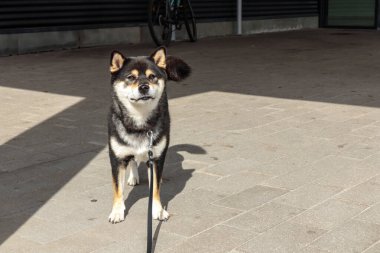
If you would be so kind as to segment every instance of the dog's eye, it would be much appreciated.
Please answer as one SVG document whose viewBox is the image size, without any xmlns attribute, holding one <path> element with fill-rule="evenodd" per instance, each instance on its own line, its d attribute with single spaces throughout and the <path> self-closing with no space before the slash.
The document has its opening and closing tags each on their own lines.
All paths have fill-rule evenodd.
<svg viewBox="0 0 380 253">
<path fill-rule="evenodd" d="M 150 81 L 154 81 L 156 79 L 156 75 L 152 74 L 150 74 L 149 77 L 148 77 Z"/>
<path fill-rule="evenodd" d="M 136 80 L 136 77 L 135 76 L 131 74 L 132 75 L 128 75 L 127 78 L 128 81 L 132 82 Z"/>
</svg>

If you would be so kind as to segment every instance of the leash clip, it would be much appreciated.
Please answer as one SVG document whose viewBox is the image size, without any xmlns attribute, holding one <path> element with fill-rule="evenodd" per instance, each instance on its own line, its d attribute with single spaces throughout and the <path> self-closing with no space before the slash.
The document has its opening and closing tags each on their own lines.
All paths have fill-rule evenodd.
<svg viewBox="0 0 380 253">
<path fill-rule="evenodd" d="M 148 139 L 149 137 L 149 147 L 148 145 L 149 150 L 152 150 L 153 146 L 153 131 L 151 130 L 150 129 L 147 133 Z"/>
</svg>

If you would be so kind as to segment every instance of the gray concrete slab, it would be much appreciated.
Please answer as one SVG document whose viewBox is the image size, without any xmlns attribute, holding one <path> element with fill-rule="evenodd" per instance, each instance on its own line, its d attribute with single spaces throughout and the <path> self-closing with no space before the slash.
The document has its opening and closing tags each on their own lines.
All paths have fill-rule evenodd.
<svg viewBox="0 0 380 253">
<path fill-rule="evenodd" d="M 164 205 L 173 216 L 166 222 L 154 222 L 155 252 L 266 252 L 317 253 L 378 252 L 380 243 L 379 195 L 380 187 L 380 71 L 380 38 L 376 31 L 330 30 L 317 30 L 264 34 L 252 36 L 201 40 L 197 43 L 175 43 L 169 49 L 169 54 L 181 56 L 193 67 L 193 75 L 183 83 L 168 83 L 169 102 L 172 118 L 172 137 L 163 178 L 162 197 Z M 108 223 L 107 218 L 111 209 L 112 193 L 110 166 L 108 161 L 106 120 L 109 103 L 109 54 L 114 48 L 128 55 L 148 55 L 153 49 L 146 45 L 118 45 L 114 46 L 25 55 L 0 58 L 0 253 L 41 252 L 73 252 L 77 253 L 104 252 L 144 252 L 146 236 L 147 186 L 146 168 L 140 167 L 141 185 L 135 187 L 125 186 L 127 214 L 124 222 L 114 225 Z M 89 46 L 93 38 L 89 36 L 87 41 Z"/>
</svg>

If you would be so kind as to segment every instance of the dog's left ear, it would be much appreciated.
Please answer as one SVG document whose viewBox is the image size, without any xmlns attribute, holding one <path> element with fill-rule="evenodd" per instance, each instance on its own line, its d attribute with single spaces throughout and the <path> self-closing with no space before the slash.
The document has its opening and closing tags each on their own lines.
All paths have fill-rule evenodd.
<svg viewBox="0 0 380 253">
<path fill-rule="evenodd" d="M 159 47 L 150 57 L 158 67 L 165 69 L 166 69 L 166 51 L 165 47 Z"/>
<path fill-rule="evenodd" d="M 190 66 L 181 59 L 178 58 L 173 56 L 167 56 L 166 53 L 166 49 L 163 47 L 159 47 L 151 56 L 151 57 L 157 66 L 165 70 L 167 74 L 169 80 L 178 81 L 180 81 L 186 78 L 190 75 L 191 71 L 191 70 Z"/>
</svg>

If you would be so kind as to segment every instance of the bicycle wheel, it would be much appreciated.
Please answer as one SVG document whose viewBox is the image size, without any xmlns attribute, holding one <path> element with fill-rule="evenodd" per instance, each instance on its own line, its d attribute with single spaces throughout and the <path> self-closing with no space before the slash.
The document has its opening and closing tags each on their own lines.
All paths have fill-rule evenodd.
<svg viewBox="0 0 380 253">
<path fill-rule="evenodd" d="M 189 38 L 191 42 L 195 42 L 197 39 L 197 32 L 195 16 L 191 5 L 190 2 L 190 0 L 183 0 L 183 15 L 184 21 Z"/>
<path fill-rule="evenodd" d="M 156 45 L 159 46 L 163 45 L 168 46 L 170 43 L 172 35 L 171 12 L 169 5 L 169 1 L 163 0 L 149 0 L 148 9 L 148 25 L 151 36 Z"/>
</svg>

